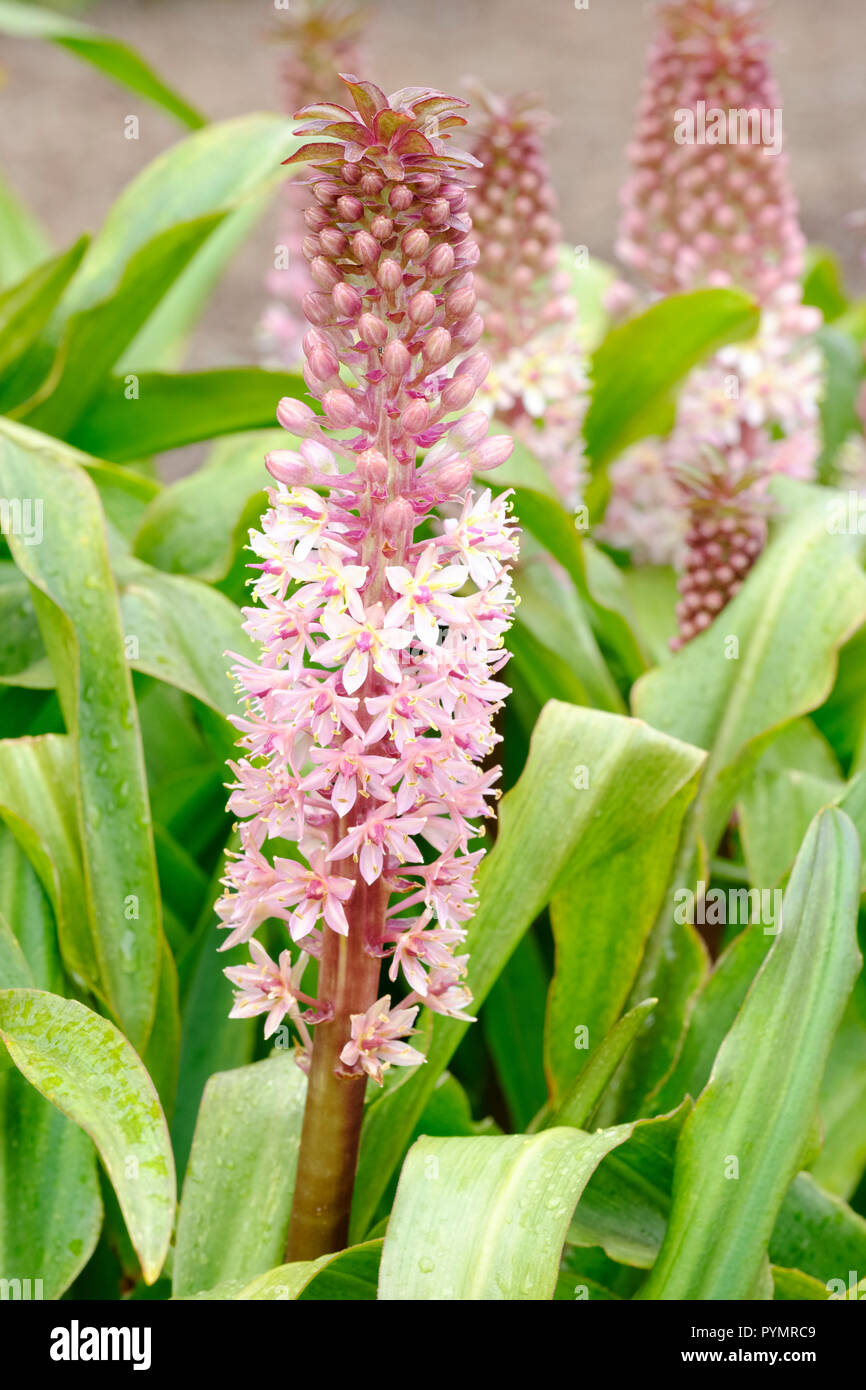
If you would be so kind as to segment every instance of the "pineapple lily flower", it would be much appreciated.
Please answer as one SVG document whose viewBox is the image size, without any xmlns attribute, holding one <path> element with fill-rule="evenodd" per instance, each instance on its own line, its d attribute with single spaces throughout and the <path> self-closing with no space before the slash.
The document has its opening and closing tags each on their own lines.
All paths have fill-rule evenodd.
<svg viewBox="0 0 866 1390">
<path fill-rule="evenodd" d="M 468 1018 L 467 956 L 458 954 L 472 909 L 477 821 L 489 815 L 498 771 L 479 767 L 498 740 L 491 723 L 508 689 L 495 678 L 508 658 L 502 642 L 514 605 L 508 572 L 518 548 L 506 497 L 472 496 L 469 478 L 509 456 L 508 438 L 487 439 L 484 413 L 462 414 L 488 371 L 472 283 L 478 250 L 470 234 L 465 179 L 475 160 L 450 146 L 451 130 L 465 124 L 456 99 L 413 87 L 388 98 L 373 84 L 343 78 L 356 110 L 328 103 L 301 110 L 301 133 L 315 137 L 291 158 L 313 164 L 304 250 L 313 286 L 305 297 L 304 378 L 325 419 L 297 400 L 282 400 L 276 415 L 298 447 L 273 451 L 265 461 L 275 481 L 260 531 L 252 533 L 255 605 L 245 609 L 245 629 L 262 648 L 258 664 L 238 659 L 234 672 L 245 706 L 235 722 L 245 754 L 235 765 L 230 808 L 243 819 L 241 854 L 230 861 L 217 911 L 232 943 L 249 939 L 254 964 L 226 972 L 239 989 L 234 1013 L 268 1012 L 268 1032 L 286 1015 L 299 1033 L 298 1060 L 310 1076 L 289 1243 L 289 1259 L 313 1259 L 345 1243 L 366 1078 L 381 1084 L 388 1067 L 418 1065 L 424 1056 L 406 1043 L 422 1001 L 438 1013 Z M 269 917 L 278 919 L 318 964 L 316 998 L 299 993 L 302 967 L 270 962 L 251 934 Z M 401 1005 L 378 993 L 384 958 L 412 989 Z M 273 840 L 293 843 L 292 859 L 266 853 Z M 435 514 L 441 506 L 452 518 L 442 527 Z"/>
</svg>

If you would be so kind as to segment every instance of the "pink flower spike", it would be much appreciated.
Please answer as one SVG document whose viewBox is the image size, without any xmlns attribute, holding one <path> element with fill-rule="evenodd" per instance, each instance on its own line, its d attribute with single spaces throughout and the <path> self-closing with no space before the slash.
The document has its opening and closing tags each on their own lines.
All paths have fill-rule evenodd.
<svg viewBox="0 0 866 1390">
<path fill-rule="evenodd" d="M 414 1024 L 419 1000 L 430 996 L 434 1010 L 466 1012 L 465 963 L 454 956 L 473 908 L 473 878 L 481 853 L 468 851 L 493 796 L 497 772 L 485 762 L 499 739 L 492 722 L 508 691 L 500 678 L 514 601 L 509 575 L 518 544 L 507 498 L 469 492 L 472 469 L 496 466 L 511 450 L 508 437 L 487 438 L 487 411 L 471 408 L 471 397 L 491 372 L 487 353 L 472 349 L 482 331 L 473 278 L 478 255 L 467 210 L 476 161 L 451 145 L 463 104 L 428 89 L 407 88 L 388 99 L 374 84 L 345 77 L 346 106 L 325 101 L 298 113 L 308 142 L 289 162 L 310 162 L 302 253 L 309 270 L 302 303 L 310 327 L 300 338 L 306 387 L 323 414 L 289 398 L 279 403 L 278 418 L 292 437 L 269 457 L 275 479 L 260 526 L 250 533 L 252 598 L 243 615 L 245 632 L 260 648 L 257 658 L 236 657 L 234 674 L 243 707 L 233 719 L 242 753 L 231 765 L 230 809 L 241 821 L 241 853 L 230 856 L 217 912 L 231 943 L 249 940 L 264 922 L 284 923 L 287 939 L 318 959 L 318 1002 L 301 995 L 288 950 L 274 964 L 255 941 L 251 966 L 232 967 L 237 1014 L 265 1013 L 269 1037 L 284 1016 L 299 1032 L 312 1081 L 309 1104 L 343 1104 L 349 1088 L 335 1076 L 381 1077 L 389 1065 L 417 1065 L 423 1056 L 400 1039 Z M 413 991 L 404 1007 L 375 999 L 378 962 L 394 954 L 390 965 Z M 308 1024 L 331 1017 L 335 1029 L 310 1047 Z M 546 242 L 553 230 L 545 223 L 534 230 Z"/>
</svg>

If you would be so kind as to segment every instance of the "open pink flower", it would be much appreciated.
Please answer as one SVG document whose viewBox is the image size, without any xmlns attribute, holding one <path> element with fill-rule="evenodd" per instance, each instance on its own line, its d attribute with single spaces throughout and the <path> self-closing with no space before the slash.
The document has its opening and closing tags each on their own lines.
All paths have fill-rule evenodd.
<svg viewBox="0 0 866 1390">
<path fill-rule="evenodd" d="M 426 1061 L 421 1052 L 399 1040 L 415 1030 L 412 1026 L 417 1015 L 418 1007 L 390 1009 L 390 996 L 384 996 L 376 1001 L 365 1013 L 351 1016 L 351 1036 L 340 1055 L 344 1067 L 362 1070 L 381 1086 L 384 1073 L 390 1066 L 414 1066 Z"/>
</svg>

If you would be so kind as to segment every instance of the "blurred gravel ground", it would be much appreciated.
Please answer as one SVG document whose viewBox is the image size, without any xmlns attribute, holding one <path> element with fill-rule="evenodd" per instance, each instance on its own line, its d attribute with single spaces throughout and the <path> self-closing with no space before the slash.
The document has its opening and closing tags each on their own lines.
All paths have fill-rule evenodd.
<svg viewBox="0 0 866 1390">
<path fill-rule="evenodd" d="M 618 209 L 617 199 L 649 30 L 645 0 L 589 0 L 589 9 L 576 11 L 571 0 L 380 0 L 368 32 L 366 74 L 389 91 L 404 85 L 430 85 L 457 92 L 468 75 L 501 90 L 535 89 L 559 119 L 549 145 L 568 239 L 610 259 Z M 1 40 L 0 165 L 19 193 L 45 222 L 58 246 L 95 227 L 124 184 L 159 151 L 178 138 L 179 128 L 168 117 L 104 79 L 93 69 L 51 45 Z M 785 135 L 808 237 L 831 244 L 841 255 L 856 289 L 864 290 L 863 235 L 844 226 L 846 213 L 866 204 L 866 3 L 862 0 L 775 0 L 769 18 L 779 48 L 775 60 L 785 108 Z M 266 40 L 276 20 L 272 0 L 104 0 L 88 9 L 85 19 L 130 42 L 210 117 L 221 118 L 276 104 L 279 48 Z M 274 224 L 265 221 L 232 264 L 195 339 L 189 365 L 220 365 L 251 360 L 251 331 L 262 306 L 262 278 L 273 256 Z M 125 140 L 122 119 L 133 112 L 140 117 L 140 140 Z"/>
</svg>

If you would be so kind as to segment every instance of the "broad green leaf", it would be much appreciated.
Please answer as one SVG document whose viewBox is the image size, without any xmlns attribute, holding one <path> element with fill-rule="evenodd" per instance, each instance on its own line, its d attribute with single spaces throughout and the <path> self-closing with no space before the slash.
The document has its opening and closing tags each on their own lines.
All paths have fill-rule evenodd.
<svg viewBox="0 0 866 1390">
<path fill-rule="evenodd" d="M 135 424 L 131 423 L 137 402 L 131 384 L 121 377 L 113 384 L 106 375 L 135 338 L 170 287 L 229 213 L 286 177 L 280 163 L 297 144 L 289 121 L 278 116 L 248 115 L 199 130 L 158 156 L 128 185 L 117 199 L 60 301 L 29 367 L 35 395 L 25 408 L 28 422 L 49 432 L 66 434 L 89 413 L 93 396 L 100 389 L 110 399 L 116 386 L 126 430 L 137 430 L 148 410 L 142 405 Z M 136 456 L 147 457 L 144 446 Z"/>
<path fill-rule="evenodd" d="M 732 1025 L 754 979 L 775 938 L 772 930 L 765 930 L 766 923 L 758 920 L 739 934 L 720 957 L 693 1002 L 687 1029 L 681 1040 L 674 1066 L 648 1101 L 653 1113 L 664 1113 L 688 1095 L 695 1097 L 701 1092 L 709 1079 L 717 1052 Z"/>
<path fill-rule="evenodd" d="M 676 1146 L 686 1119 L 692 1107 L 690 1100 L 668 1115 L 636 1122 L 626 1142 L 603 1160 L 592 1176 L 577 1208 L 569 1232 L 569 1242 L 580 1247 L 601 1247 L 611 1259 L 636 1268 L 651 1269 L 663 1239 L 669 1212 Z"/>
<path fill-rule="evenodd" d="M 29 984 L 54 993 L 61 993 L 64 987 L 62 967 L 55 923 L 49 900 L 29 859 L 8 830 L 0 827 L 0 911 L 13 932 L 25 958 L 30 976 Z M 12 981 L 4 981 L 2 987 L 13 987 Z"/>
<path fill-rule="evenodd" d="M 173 282 L 142 328 L 115 365 L 115 372 L 122 377 L 131 372 L 178 370 L 184 360 L 193 332 L 229 262 L 269 207 L 273 197 L 273 189 L 267 188 L 260 194 L 251 196 L 235 210 L 228 212 L 204 244 Z"/>
<path fill-rule="evenodd" d="M 566 571 L 587 610 L 596 637 L 615 651 L 629 679 L 633 680 L 646 669 L 647 663 L 633 635 L 629 604 L 623 592 L 615 596 L 610 588 L 618 573 L 605 557 L 582 539 L 575 519 L 568 515 L 556 500 L 537 490 L 518 485 L 513 488 L 513 506 L 522 528 L 531 533 Z M 605 604 L 593 590 L 593 579 L 597 586 L 605 580 L 612 603 Z"/>
<path fill-rule="evenodd" d="M 777 1265 L 796 1267 L 825 1284 L 832 1279 L 841 1279 L 847 1284 L 850 1271 L 863 1269 L 866 1261 L 866 1221 L 839 1198 L 825 1192 L 807 1172 L 798 1175 L 787 1192 L 770 1241 L 769 1252 L 771 1261 Z"/>
<path fill-rule="evenodd" d="M 638 681 L 632 695 L 634 713 L 657 728 L 709 751 L 697 794 L 686 818 L 666 907 L 655 924 L 631 1001 L 654 993 L 662 1001 L 645 1043 L 635 1048 L 625 1068 L 634 1072 L 625 1082 L 623 1115 L 639 1113 L 642 1097 L 656 1085 L 671 1061 L 688 1003 L 684 998 L 677 1029 L 663 980 L 670 951 L 696 938 L 690 927 L 676 924 L 673 914 L 678 889 L 696 890 L 697 882 L 708 877 L 708 862 L 724 831 L 742 785 L 771 741 L 787 724 L 819 705 L 831 688 L 839 646 L 866 618 L 866 578 L 858 562 L 859 538 L 829 533 L 827 506 L 835 494 L 787 482 L 774 485 L 791 510 L 740 591 L 716 622 L 672 659 Z M 667 1017 L 671 1022 L 668 1039 L 662 1043 L 659 1030 Z"/>
<path fill-rule="evenodd" d="M 748 1299 L 766 1288 L 767 1248 L 784 1196 L 799 1167 L 816 1109 L 820 1083 L 830 1046 L 861 962 L 855 939 L 861 852 L 854 827 L 840 811 L 830 809 L 813 822 L 797 860 L 786 895 L 784 924 L 718 1054 L 710 1080 L 684 1127 L 677 1150 L 671 1215 L 659 1256 L 640 1297 L 652 1299 Z M 731 1181 L 731 1164 L 736 1162 L 738 1181 Z"/>
<path fill-rule="evenodd" d="M 553 1124 L 584 1128 L 592 1118 L 608 1084 L 646 1019 L 658 1001 L 651 999 L 642 1002 L 618 1020 L 591 1054 L 564 1096 L 552 1120 Z"/>
<path fill-rule="evenodd" d="M 630 1135 L 630 1125 L 589 1135 L 574 1129 L 554 1128 L 537 1135 L 421 1139 L 413 1146 L 404 1164 L 385 1240 L 379 1282 L 380 1301 L 552 1300 L 562 1249 L 573 1209 L 597 1164 Z"/>
<path fill-rule="evenodd" d="M 41 264 L 0 296 L 0 373 L 5 373 L 24 352 L 46 323 L 58 298 L 78 266 L 90 239 L 85 236 L 81 238 L 66 251 Z M 0 380 L 0 408 L 4 411 L 17 402 L 6 395 L 4 383 Z"/>
<path fill-rule="evenodd" d="M 823 448 L 816 465 L 816 475 L 821 482 L 835 482 L 837 478 L 835 464 L 840 449 L 851 434 L 862 434 L 863 426 L 856 406 L 863 377 L 863 356 L 861 348 L 847 335 L 827 326 L 817 334 L 817 342 L 823 353 L 825 382 L 820 406 Z"/>
<path fill-rule="evenodd" d="M 866 984 L 861 976 L 833 1043 L 821 1088 L 820 1109 L 824 1132 L 824 1143 L 821 1151 L 811 1168 L 811 1172 L 824 1189 L 848 1200 L 856 1191 L 866 1168 L 866 1008 Z"/>
<path fill-rule="evenodd" d="M 592 357 L 592 384 L 590 404 L 584 427 L 587 457 L 594 468 L 602 467 L 630 444 L 647 435 L 666 433 L 673 422 L 674 389 L 697 363 L 726 344 L 752 336 L 759 326 L 759 308 L 747 297 L 736 290 L 710 289 L 666 298 L 609 333 Z"/>
<path fill-rule="evenodd" d="M 0 4 L 0 33 L 10 37 L 51 40 L 91 64 L 124 87 L 144 97 L 168 112 L 189 128 L 194 129 L 205 124 L 205 118 L 163 81 L 143 59 L 128 45 L 77 20 L 32 3 L 16 3 L 12 0 L 3 0 Z"/>
<path fill-rule="evenodd" d="M 835 682 L 827 700 L 814 714 L 815 721 L 838 757 L 851 773 L 866 768 L 866 627 L 863 627 L 841 648 Z"/>
<path fill-rule="evenodd" d="M 737 806 L 741 839 L 751 884 L 773 887 L 789 870 L 810 821 L 821 808 L 837 800 L 842 785 L 840 781 L 817 777 L 796 769 L 770 770 L 758 769 L 742 790 Z"/>
<path fill-rule="evenodd" d="M 126 462 L 200 441 L 247 430 L 273 428 L 278 401 L 284 396 L 299 397 L 307 391 L 302 378 L 296 374 L 253 367 L 241 367 L 179 374 L 142 373 L 137 379 L 137 398 L 128 400 L 124 378 L 109 377 L 93 406 L 72 428 L 68 438 L 79 448 L 116 462 Z"/>
<path fill-rule="evenodd" d="M 67 969 L 80 986 L 99 991 L 99 970 L 88 911 L 74 792 L 74 753 L 67 736 L 49 735 L 38 738 L 23 738 L 0 741 L 0 814 L 33 866 L 55 913 L 61 954 Z"/>
<path fill-rule="evenodd" d="M 772 1264 L 771 1269 L 774 1300 L 787 1301 L 827 1301 L 829 1297 L 826 1287 L 812 1277 L 796 1269 L 787 1269 Z"/>
<path fill-rule="evenodd" d="M 678 597 L 676 572 L 671 568 L 662 566 L 641 566 L 620 571 L 624 588 L 635 614 L 636 631 L 653 664 L 659 665 L 671 659 L 670 640 L 675 636 L 677 628 L 675 610 Z"/>
<path fill-rule="evenodd" d="M 220 854 L 188 952 L 180 962 L 182 1030 L 181 1059 L 177 1099 L 172 1125 L 172 1136 L 179 1173 L 185 1171 L 203 1093 L 209 1078 L 216 1072 L 230 1074 L 252 1061 L 257 1034 L 256 1019 L 229 1019 L 230 997 L 223 971 L 225 967 L 244 963 L 248 948 L 239 946 L 225 952 L 219 952 L 218 920 L 212 907 L 221 890 L 220 880 L 224 872 L 224 855 Z M 237 850 L 239 842 L 234 831 L 226 848 Z"/>
<path fill-rule="evenodd" d="M 170 572 L 191 575 L 214 582 L 225 579 L 233 565 L 238 544 L 245 546 L 249 537 L 238 529 L 251 500 L 262 513 L 267 503 L 265 489 L 272 481 L 264 466 L 264 455 L 271 449 L 293 445 L 293 440 L 283 431 L 261 432 L 225 438 L 215 445 L 203 466 L 165 489 L 153 500 L 141 520 L 134 547 L 137 556 L 151 565 Z"/>
<path fill-rule="evenodd" d="M 831 689 L 838 647 L 866 620 L 866 579 L 858 562 L 861 538 L 828 533 L 827 504 L 836 494 L 790 483 L 779 491 L 794 510 L 777 532 L 741 590 L 710 629 L 687 645 L 670 663 L 640 679 L 633 694 L 634 714 L 668 733 L 708 750 L 709 755 L 692 814 L 708 850 L 713 851 L 726 823 L 737 787 L 773 733 L 789 721 L 819 705 Z M 793 660 L 793 652 L 809 653 L 809 659 Z"/>
<path fill-rule="evenodd" d="M 586 703 L 616 713 L 625 713 L 625 702 L 607 665 L 591 627 L 588 612 L 576 592 L 564 584 L 552 570 L 547 556 L 537 548 L 533 552 L 524 539 L 520 572 L 516 580 L 520 629 L 515 646 L 517 660 L 524 674 L 535 655 L 540 658 L 538 667 L 524 677 L 541 705 L 552 695 L 543 688 L 551 680 L 573 698 L 581 690 L 586 692 Z"/>
<path fill-rule="evenodd" d="M 42 228 L 33 215 L 21 202 L 0 174 L 0 290 L 5 290 L 15 285 L 51 254 L 50 242 Z"/>
<path fill-rule="evenodd" d="M 830 323 L 844 312 L 848 306 L 841 267 L 837 258 L 833 252 L 823 246 L 809 246 L 806 255 L 806 272 L 803 278 L 803 303 L 819 308 L 826 322 Z"/>
<path fill-rule="evenodd" d="M 226 652 L 253 656 L 252 644 L 242 629 L 241 613 L 230 600 L 197 579 L 166 574 L 131 558 L 115 565 L 127 651 L 134 668 L 189 693 L 221 714 L 236 713 L 238 701 L 228 671 L 231 661 Z"/>
<path fill-rule="evenodd" d="M 48 1100 L 84 1130 L 94 1142 L 117 1195 L 131 1239 L 139 1257 L 146 1282 L 155 1282 L 168 1250 L 175 1209 L 174 1167 L 167 1127 L 152 1083 L 133 1048 L 112 1024 L 73 1000 L 63 999 L 39 990 L 0 990 L 0 1034 L 21 1074 Z"/>
<path fill-rule="evenodd" d="M 0 1269 L 5 1280 L 29 1279 L 31 1291 L 17 1296 L 58 1300 L 90 1259 L 103 1221 L 94 1147 L 85 1133 L 32 1087 L 19 1073 L 13 1070 L 0 1075 Z M 42 1281 L 41 1291 L 36 1292 L 35 1280 Z"/>
<path fill-rule="evenodd" d="M 17 939 L 5 917 L 0 912 L 0 989 L 33 987 L 34 981 L 27 960 Z"/>
<path fill-rule="evenodd" d="M 527 608 L 521 604 L 521 617 L 514 620 L 509 630 L 509 647 L 513 664 L 540 709 L 549 699 L 584 705 L 594 703 L 574 669 L 560 654 L 544 644 L 525 620 Z"/>
<path fill-rule="evenodd" d="M 285 1251 L 306 1086 L 305 1079 L 290 1053 L 277 1051 L 269 1060 L 212 1076 L 204 1091 L 181 1199 L 173 1271 L 174 1295 L 183 1297 L 232 1280 L 248 1281 L 272 1268 Z"/>
<path fill-rule="evenodd" d="M 637 767 L 629 775 L 634 784 L 634 836 L 602 858 L 588 862 L 584 856 L 577 856 L 571 871 L 563 876 L 551 899 L 550 914 L 556 953 L 545 1027 L 545 1063 L 554 1107 L 558 1106 L 564 1095 L 626 1007 L 637 978 L 647 938 L 662 907 L 686 809 L 694 794 L 694 782 L 685 784 L 656 818 L 646 817 L 642 808 L 653 800 L 650 768 Z M 622 784 L 609 783 L 601 794 L 612 801 L 625 799 Z M 589 785 L 604 769 L 585 764 Z"/>
<path fill-rule="evenodd" d="M 524 1131 L 545 1102 L 547 1094 L 542 1062 L 544 1024 L 548 974 L 538 942 L 532 933 L 527 933 L 521 940 L 487 997 L 481 1017 L 485 1041 L 493 1059 L 498 1081 L 504 1095 L 514 1131 Z"/>
<path fill-rule="evenodd" d="M 160 905 L 144 768 L 130 671 L 125 656 L 118 596 L 109 565 L 103 514 L 90 478 L 47 439 L 17 427 L 3 425 L 6 436 L 0 444 L 0 492 L 7 497 L 35 496 L 43 501 L 44 545 L 29 545 L 19 536 L 8 537 L 14 560 L 31 585 L 31 594 L 54 672 L 64 717 L 74 744 L 76 797 L 80 810 L 85 887 L 101 984 L 113 1013 L 134 1044 L 144 1045 L 152 1022 L 159 973 Z"/>
<path fill-rule="evenodd" d="M 517 785 L 502 799 L 496 844 L 480 868 L 478 880 L 479 905 L 469 927 L 470 983 L 477 1005 L 483 1001 L 521 937 L 566 877 L 606 860 L 641 838 L 696 779 L 703 757 L 698 750 L 658 735 L 644 724 L 615 715 L 552 702 L 544 710 L 534 732 L 527 766 Z M 437 1018 L 426 1065 L 406 1084 L 386 1092 L 367 1107 L 353 1217 L 360 1236 L 368 1230 L 389 1175 L 438 1077 L 445 1068 L 467 1025 Z M 589 786 L 581 786 L 574 776 L 579 766 L 592 768 Z"/>
<path fill-rule="evenodd" d="M 377 1282 L 382 1249 L 381 1238 L 306 1262 L 298 1262 L 277 1267 L 260 1276 L 230 1296 L 240 1301 L 375 1301 L 377 1297 Z"/>
</svg>

